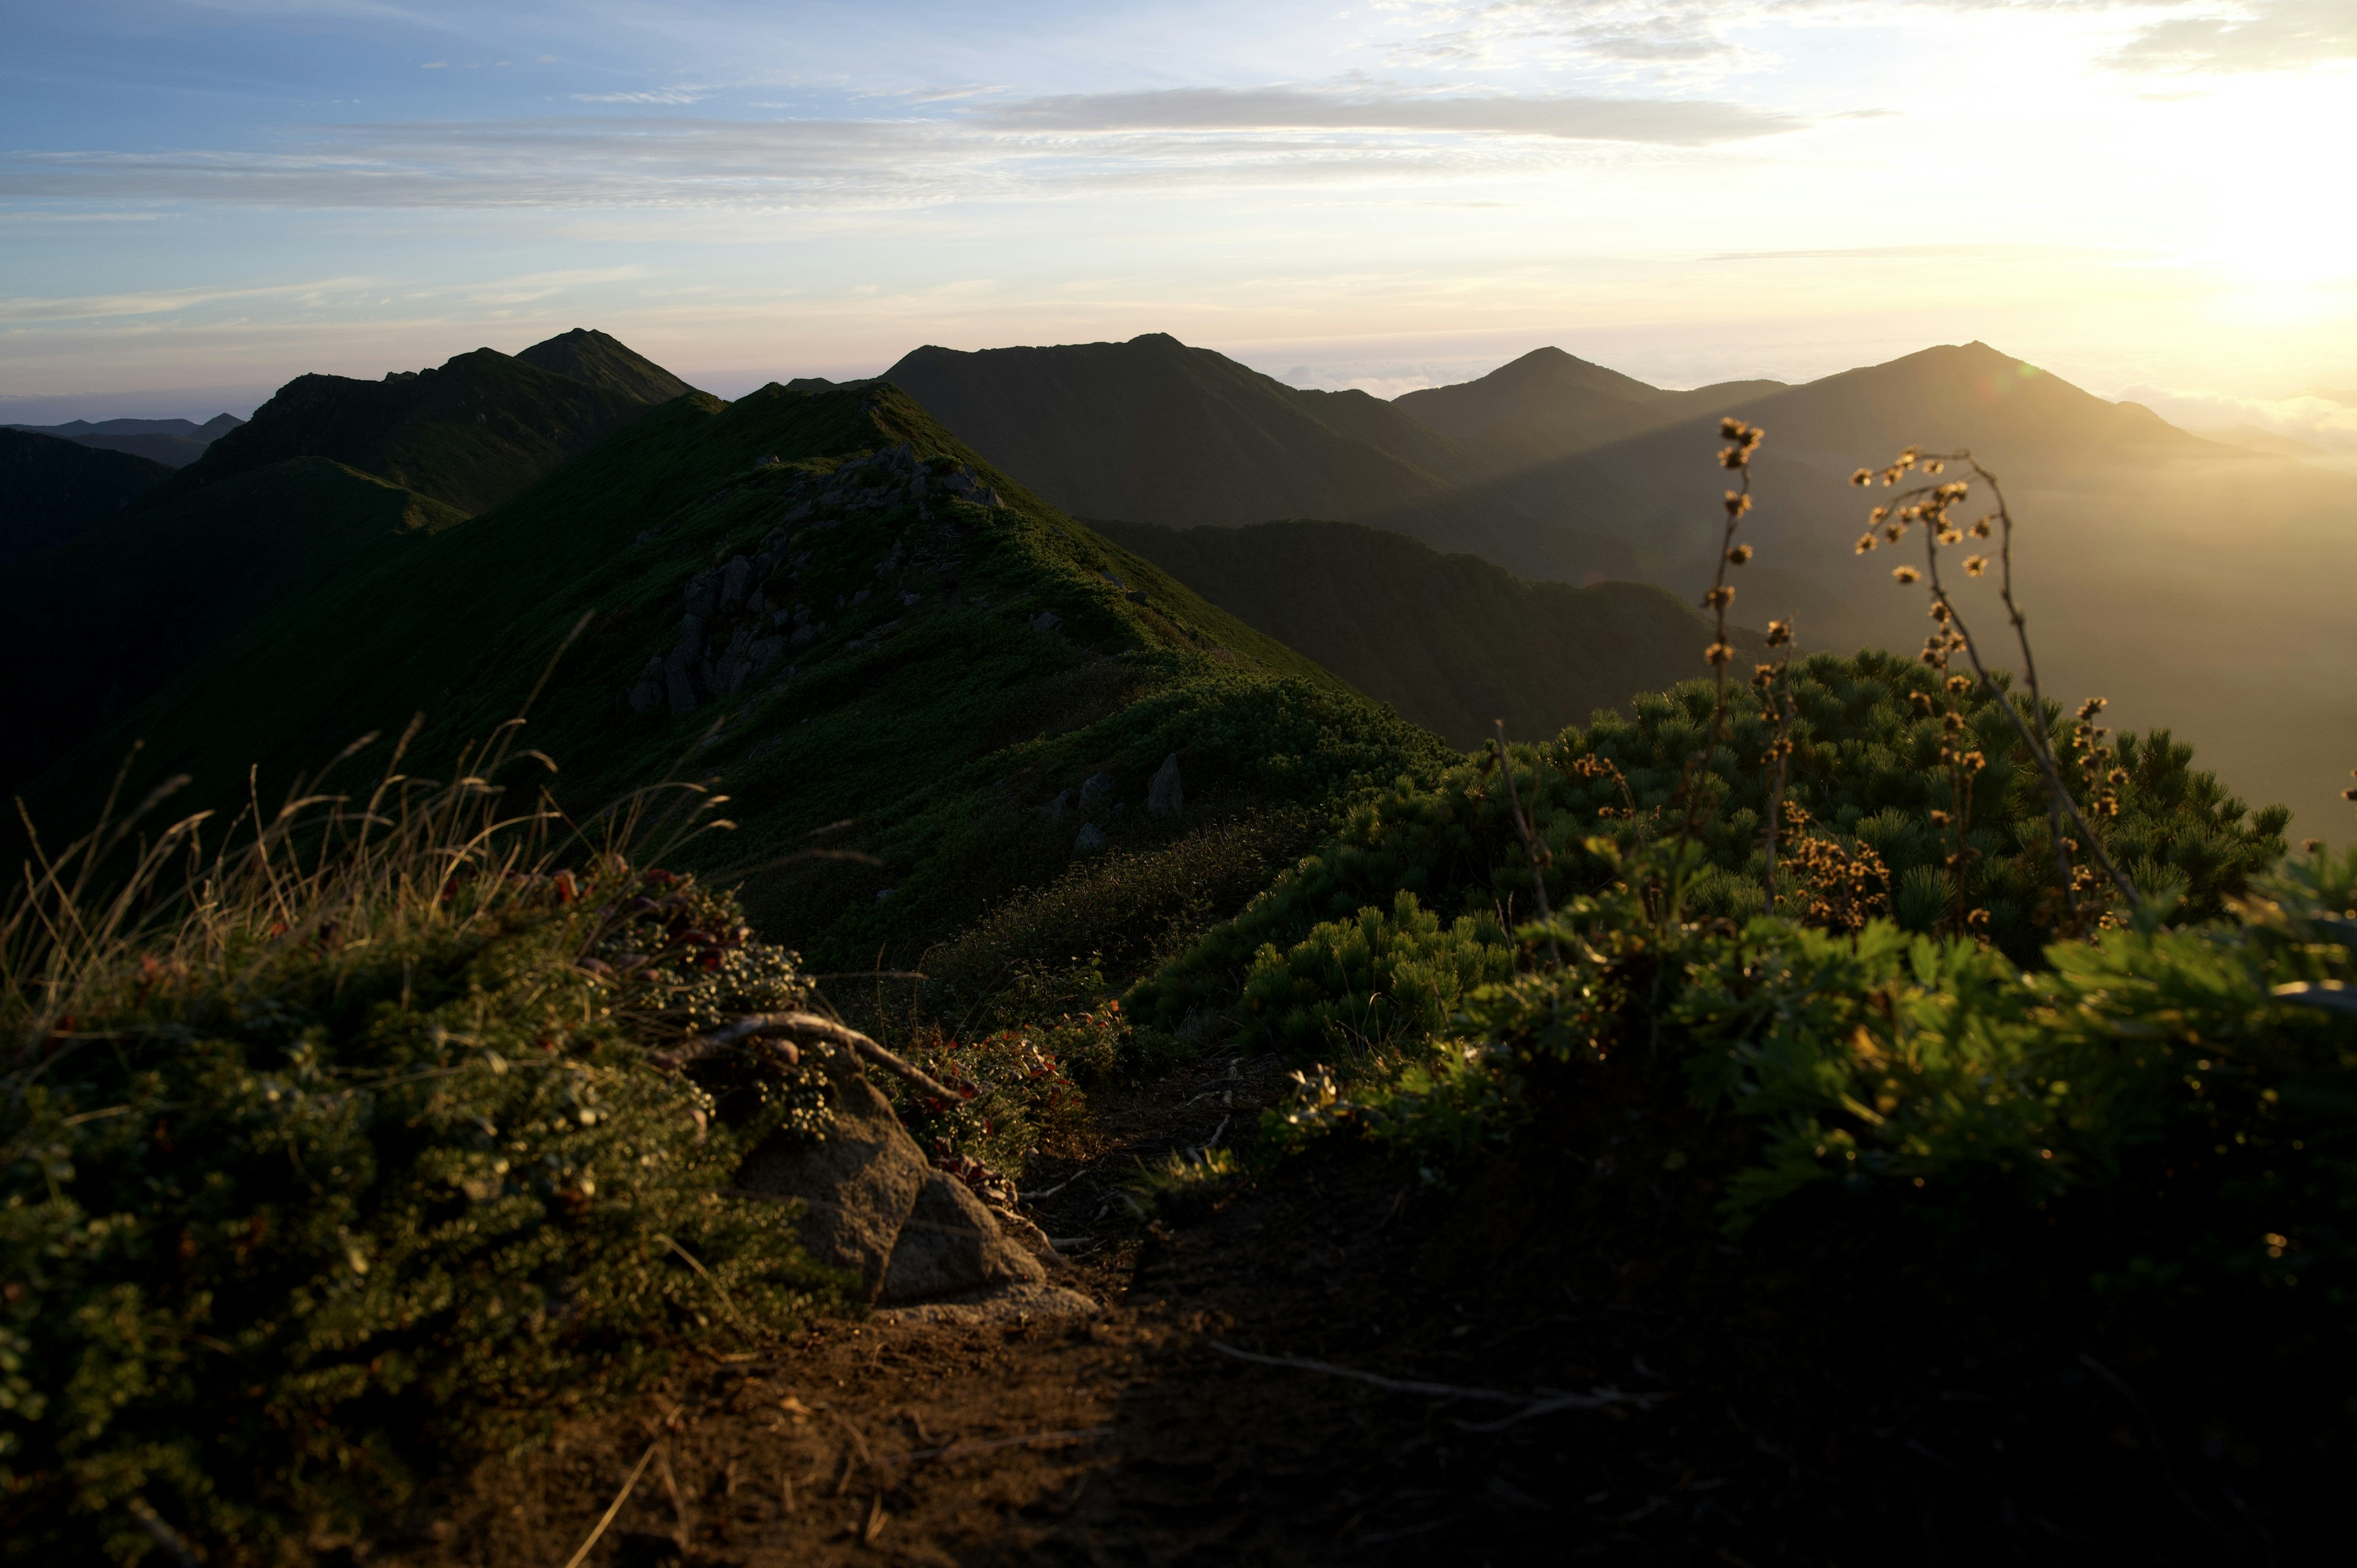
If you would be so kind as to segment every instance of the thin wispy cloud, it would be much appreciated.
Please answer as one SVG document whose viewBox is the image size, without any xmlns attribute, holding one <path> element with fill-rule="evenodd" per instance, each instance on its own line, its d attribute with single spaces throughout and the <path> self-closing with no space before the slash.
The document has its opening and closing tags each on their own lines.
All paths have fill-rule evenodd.
<svg viewBox="0 0 2357 1568">
<path fill-rule="evenodd" d="M 674 89 L 601 93 L 575 93 L 569 95 L 574 101 L 589 103 L 634 104 L 679 106 L 694 104 L 712 95 L 705 90 Z"/>
<path fill-rule="evenodd" d="M 942 118 L 790 120 L 563 118 L 323 127 L 299 144 L 271 151 L 23 153 L 0 161 L 0 198 L 189 200 L 323 208 L 476 207 L 891 207 L 1237 185 L 1259 188 L 1390 178 L 1423 183 L 1555 167 L 1573 144 L 1644 144 L 1677 149 L 1771 135 L 1805 123 L 1727 102 L 1583 98 L 1341 93 L 1268 87 L 1039 97 Z M 603 101 L 655 102 L 655 95 L 628 94 Z"/>
<path fill-rule="evenodd" d="M 311 295 L 361 286 L 366 279 L 346 278 L 235 289 L 181 289 L 49 298 L 0 298 L 0 323 L 16 324 L 87 320 L 161 315 L 223 302 Z"/>
<path fill-rule="evenodd" d="M 985 123 L 1006 129 L 1095 131 L 1301 130 L 1445 133 L 1700 145 L 1770 134 L 1800 127 L 1802 120 L 1726 102 L 1589 97 L 1443 96 L 1394 91 L 1378 94 L 1338 93 L 1287 87 L 1243 89 L 1204 88 L 1041 97 L 994 109 Z"/>
</svg>

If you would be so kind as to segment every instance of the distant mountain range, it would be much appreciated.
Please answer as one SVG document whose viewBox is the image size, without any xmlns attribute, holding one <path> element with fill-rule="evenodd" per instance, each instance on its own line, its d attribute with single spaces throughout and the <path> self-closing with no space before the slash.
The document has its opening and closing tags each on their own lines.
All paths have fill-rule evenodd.
<svg viewBox="0 0 2357 1568">
<path fill-rule="evenodd" d="M 95 422 L 77 420 L 53 426 L 17 424 L 7 428 L 57 436 L 89 447 L 133 454 L 170 467 L 179 467 L 197 459 L 213 440 L 245 423 L 224 412 L 201 424 L 179 418 L 157 420 L 122 418 Z"/>
<path fill-rule="evenodd" d="M 951 461 L 1038 499 L 1023 504 L 1103 564 L 1178 645 L 1214 623 L 1220 645 L 1304 679 L 1334 676 L 1459 746 L 1503 717 L 1517 734 L 1540 734 L 1701 671 L 1695 602 L 1716 558 L 1725 473 L 1716 465 L 1717 417 L 1732 413 L 1767 428 L 1746 537 L 1759 554 L 1734 575 L 1738 625 L 1793 618 L 1807 646 L 1914 648 L 1927 628 L 1921 592 L 1893 586 L 1891 553 L 1854 550 L 1873 499 L 1847 478 L 1909 443 L 1972 446 L 2005 480 L 2021 526 L 2014 555 L 2048 693 L 2064 703 L 2104 694 L 2118 724 L 2179 730 L 2248 797 L 2293 804 L 2299 832 L 2338 832 L 2341 784 L 2357 752 L 2357 677 L 2348 676 L 2345 584 L 2357 576 L 2357 479 L 2187 435 L 2136 405 L 2107 403 L 1980 343 L 1943 347 L 1800 385 L 1746 381 L 1686 392 L 1658 388 L 1547 348 L 1471 381 L 1383 399 L 1292 389 L 1214 353 L 1154 334 L 1125 343 L 909 354 L 879 380 L 776 388 L 817 408 L 893 409 Z M 733 494 L 743 453 L 716 456 L 687 432 L 750 429 L 608 336 L 579 328 L 511 357 L 484 349 L 378 381 L 303 376 L 178 472 L 133 467 L 90 487 L 68 541 L 0 572 L 0 614 L 30 647 L 72 650 L 0 699 L 0 788 L 88 774 L 133 734 L 174 734 L 183 713 L 203 714 L 221 747 L 318 746 L 324 707 L 295 728 L 274 694 L 355 650 L 382 663 L 368 690 L 436 708 L 425 654 L 392 633 L 489 649 L 435 618 L 461 594 L 392 564 L 437 559 L 453 574 L 495 569 L 517 607 L 539 569 L 423 542 L 453 534 L 527 538 L 562 555 L 550 495 L 612 521 L 676 519 L 689 490 Z M 49 463 L 138 460 L 19 432 L 9 438 Z M 1978 583 L 1964 602 L 2003 663 L 2002 622 Z M 830 463 L 876 436 L 860 413 L 837 446 L 806 448 Z"/>
<path fill-rule="evenodd" d="M 2357 750 L 2357 679 L 2341 677 L 2349 640 L 2340 584 L 2357 578 L 2357 478 L 2193 437 L 2136 404 L 2109 403 L 1982 343 L 1942 347 L 1796 386 L 1759 381 L 1670 392 L 1551 349 L 1536 351 L 1473 381 L 1377 400 L 1295 391 L 1213 353 L 1157 335 L 1125 342 L 963 353 L 920 349 L 889 371 L 984 453 L 1082 514 L 1189 527 L 1319 515 L 1410 535 L 1442 552 L 1476 554 L 1533 582 L 1638 581 L 1697 599 L 1715 562 L 1724 475 L 1714 464 L 1720 415 L 1739 415 L 1769 431 L 1756 467 L 1760 504 L 1746 529 L 1760 555 L 1737 576 L 1738 619 L 1793 618 L 1811 647 L 1917 646 L 1926 627 L 1922 596 L 1893 588 L 1891 555 L 1854 552 L 1872 499 L 1846 482 L 1856 467 L 1885 463 L 1903 445 L 1973 448 L 2002 478 L 2022 526 L 2016 556 L 2043 673 L 2058 699 L 2107 695 L 2120 722 L 2187 733 L 2237 789 L 2294 806 L 2306 831 L 2332 830 L 2345 810 L 2337 794 Z"/>
</svg>

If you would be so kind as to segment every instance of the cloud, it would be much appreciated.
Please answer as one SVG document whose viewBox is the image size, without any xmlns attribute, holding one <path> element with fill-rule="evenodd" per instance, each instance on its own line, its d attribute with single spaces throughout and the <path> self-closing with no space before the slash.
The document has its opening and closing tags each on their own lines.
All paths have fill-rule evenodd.
<svg viewBox="0 0 2357 1568">
<path fill-rule="evenodd" d="M 365 280 L 349 278 L 236 289 L 186 289 L 97 295 L 47 298 L 0 298 L 0 323 L 16 324 L 96 319 L 165 314 L 224 301 L 310 294 L 354 286 Z"/>
<path fill-rule="evenodd" d="M 1394 91 L 1365 96 L 1282 87 L 1247 89 L 1181 89 L 1037 98 L 992 110 L 985 123 L 1016 131 L 1263 131 L 1313 130 L 1460 134 L 1699 145 L 1770 134 L 1799 127 L 1801 120 L 1724 102 L 1583 97 L 1431 96 Z"/>
<path fill-rule="evenodd" d="M 2357 474 L 2357 392 L 2339 395 L 2319 388 L 2282 399 L 2244 398 L 2150 385 L 2136 385 L 2120 390 L 2118 398 L 2142 403 L 2179 427 L 2233 445 L 2248 445 Z M 2265 436 L 2295 443 L 2306 450 L 2267 446 Z"/>
<path fill-rule="evenodd" d="M 569 96 L 576 101 L 591 103 L 643 104 L 655 105 L 686 105 L 700 102 L 711 95 L 705 90 L 679 89 L 594 94 L 576 93 Z"/>
<path fill-rule="evenodd" d="M 2184 17 L 2162 21 L 2147 27 L 2110 57 L 2108 63 L 2129 71 L 2240 73 L 2299 70 L 2330 62 L 2357 59 L 2357 6 L 2345 0 L 2257 0 L 2225 16 Z"/>
<path fill-rule="evenodd" d="M 1079 95 L 1024 101 L 930 118 L 746 121 L 671 115 L 324 126 L 274 151 L 23 152 L 0 156 L 0 199 L 99 201 L 210 201 L 311 208 L 902 208 L 978 200 L 1054 199 L 1101 192 L 1394 181 L 1422 184 L 1474 177 L 1525 175 L 1560 166 L 1588 145 L 1643 143 L 1676 148 L 1776 134 L 1803 123 L 1727 103 L 1605 99 L 1421 96 L 1399 91 L 1341 93 L 1274 88 Z"/>
</svg>

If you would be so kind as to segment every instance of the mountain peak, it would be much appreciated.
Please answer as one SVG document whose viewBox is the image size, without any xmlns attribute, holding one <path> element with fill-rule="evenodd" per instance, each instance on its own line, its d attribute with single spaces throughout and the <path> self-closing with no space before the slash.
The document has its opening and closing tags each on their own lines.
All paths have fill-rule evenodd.
<svg viewBox="0 0 2357 1568">
<path fill-rule="evenodd" d="M 513 357 L 536 368 L 618 392 L 645 403 L 662 403 L 693 390 L 683 381 L 600 330 L 576 328 L 522 350 Z"/>
</svg>

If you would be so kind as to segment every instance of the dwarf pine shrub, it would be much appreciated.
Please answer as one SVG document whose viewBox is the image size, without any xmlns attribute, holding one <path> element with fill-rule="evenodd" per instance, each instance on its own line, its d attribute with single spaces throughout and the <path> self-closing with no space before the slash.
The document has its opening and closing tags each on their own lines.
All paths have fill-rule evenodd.
<svg viewBox="0 0 2357 1568">
<path fill-rule="evenodd" d="M 123 893 L 101 897 L 93 865 L 118 833 L 35 868 L 0 932 L 0 1018 L 10 1055 L 0 1090 L 0 1527 L 14 1548 L 59 1562 L 100 1548 L 127 1563 L 154 1551 L 156 1525 L 218 1562 L 262 1560 L 287 1535 L 334 1533 L 401 1499 L 429 1467 L 530 1442 L 563 1412 L 619 1398 L 661 1368 L 683 1330 L 755 1341 L 787 1331 L 827 1285 L 795 1246 L 785 1210 L 718 1197 L 750 1144 L 799 1113 L 791 1098 L 723 1111 L 711 1090 L 649 1066 L 648 1046 L 677 1040 L 722 1008 L 798 997 L 791 957 L 752 942 L 726 899 L 608 856 L 549 875 L 532 815 L 499 820 L 496 789 L 477 777 L 441 792 L 393 786 L 361 810 L 299 802 L 167 891 L 152 851 Z M 163 844 L 185 852 L 193 830 L 182 823 Z"/>
<path fill-rule="evenodd" d="M 1377 1052 L 1400 1041 L 1426 1039 L 1442 1034 L 1467 993 L 1512 973 L 1514 956 L 1507 933 L 1493 915 L 1464 915 L 1444 929 L 1438 915 L 1422 908 L 1414 892 L 1398 892 L 1388 912 L 1370 907 L 1349 920 L 1322 923 L 1286 950 L 1265 943 L 1255 956 L 1245 980 L 1242 1003 L 1252 1033 L 1296 1055 Z"/>
</svg>

